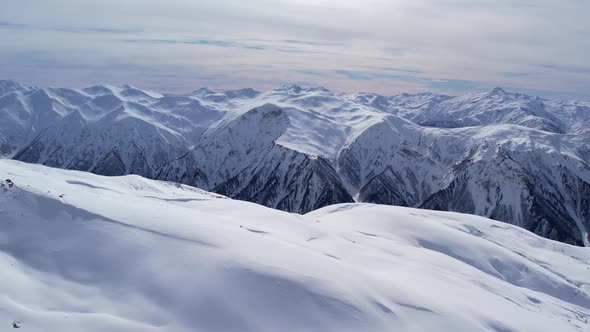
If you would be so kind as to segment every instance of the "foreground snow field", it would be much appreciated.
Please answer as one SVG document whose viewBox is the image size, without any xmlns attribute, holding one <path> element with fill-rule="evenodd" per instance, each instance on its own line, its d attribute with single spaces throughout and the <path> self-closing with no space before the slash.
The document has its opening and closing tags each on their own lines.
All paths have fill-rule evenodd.
<svg viewBox="0 0 590 332">
<path fill-rule="evenodd" d="M 0 188 L 0 331 L 10 330 L 16 321 L 23 331 L 438 331 L 590 331 L 590 250 L 547 240 L 519 228 L 480 217 L 461 214 L 365 204 L 345 204 L 330 206 L 304 215 L 290 214 L 243 201 L 236 201 L 187 186 L 149 180 L 138 176 L 104 177 L 82 172 L 62 170 L 0 159 L 0 180 L 11 179 L 15 186 Z"/>
</svg>

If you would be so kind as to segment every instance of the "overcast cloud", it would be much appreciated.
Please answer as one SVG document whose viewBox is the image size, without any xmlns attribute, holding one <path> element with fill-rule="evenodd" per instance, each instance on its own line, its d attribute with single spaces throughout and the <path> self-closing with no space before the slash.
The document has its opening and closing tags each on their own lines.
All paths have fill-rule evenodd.
<svg viewBox="0 0 590 332">
<path fill-rule="evenodd" d="M 139 87 L 165 92 L 187 92 L 203 86 L 221 90 L 248 86 L 263 90 L 286 84 L 321 85 L 336 91 L 371 91 L 391 95 L 403 92 L 433 91 L 453 94 L 490 89 L 495 86 L 550 97 L 576 97 L 590 99 L 590 29 L 587 16 L 590 11 L 589 0 L 338 0 L 219 0 L 215 1 L 181 0 L 54 0 L 50 1 L 5 0 L 0 11 L 0 79 L 13 79 L 36 85 L 79 87 L 102 83 L 128 83 Z"/>
</svg>

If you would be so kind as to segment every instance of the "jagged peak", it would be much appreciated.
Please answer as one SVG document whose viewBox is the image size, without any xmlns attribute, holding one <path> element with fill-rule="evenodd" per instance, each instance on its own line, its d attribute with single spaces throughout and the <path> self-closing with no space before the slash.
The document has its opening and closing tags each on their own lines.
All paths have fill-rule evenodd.
<svg viewBox="0 0 590 332">
<path fill-rule="evenodd" d="M 516 93 L 509 92 L 504 89 L 500 87 L 496 87 L 489 91 L 490 92 L 485 93 L 485 95 L 491 97 L 495 96 L 506 97 L 512 97 L 519 96 L 528 97 L 528 96 Z"/>
<path fill-rule="evenodd" d="M 110 88 L 112 86 L 106 85 L 95 85 L 90 87 L 84 88 L 83 87 L 82 91 L 87 94 L 92 95 L 111 94 L 115 92 Z"/>
<path fill-rule="evenodd" d="M 490 98 L 497 98 L 499 97 L 503 99 L 505 98 L 509 98 L 520 95 L 519 94 L 508 92 L 504 89 L 500 87 L 496 87 L 488 91 L 472 92 L 460 95 L 454 96 L 450 100 L 458 100 L 471 101 L 484 100 Z"/>
<path fill-rule="evenodd" d="M 499 87 L 497 87 L 493 88 L 490 92 L 490 93 L 495 94 L 505 94 L 506 92 L 503 88 Z"/>
<path fill-rule="evenodd" d="M 500 87 L 496 87 L 491 90 L 487 92 L 476 94 L 470 94 L 464 95 L 467 97 L 475 95 L 478 95 L 486 97 L 501 97 L 509 99 L 528 101 L 542 102 L 543 99 L 538 97 L 539 96 L 534 96 L 523 93 L 508 91 Z"/>
<path fill-rule="evenodd" d="M 263 122 L 273 122 L 275 125 L 282 124 L 284 125 L 274 126 L 272 127 L 281 127 L 280 131 L 284 131 L 286 128 L 286 124 L 290 121 L 287 115 L 281 108 L 276 105 L 271 103 L 268 103 L 261 106 L 255 107 L 243 113 L 234 120 L 241 121 L 255 121 L 259 125 Z"/>
<path fill-rule="evenodd" d="M 356 98 L 385 98 L 385 96 L 377 93 L 367 92 L 358 92 L 350 95 L 351 97 Z"/>
<path fill-rule="evenodd" d="M 85 94 L 96 97 L 96 96 L 107 95 L 115 95 L 119 94 L 125 97 L 140 97 L 163 98 L 164 96 L 162 94 L 148 90 L 141 89 L 129 84 L 114 85 L 106 84 L 101 84 L 81 89 L 80 91 Z"/>
<path fill-rule="evenodd" d="M 14 86 L 19 85 L 17 86 L 22 86 L 19 82 L 11 80 L 0 80 L 0 86 Z"/>
<path fill-rule="evenodd" d="M 209 89 L 208 87 L 202 87 L 190 93 L 190 95 L 194 95 L 201 96 L 209 94 L 214 94 L 218 93 L 214 91 Z"/>
<path fill-rule="evenodd" d="M 36 100 L 51 100 L 53 99 L 51 95 L 47 89 L 36 89 L 30 96 Z"/>
<path fill-rule="evenodd" d="M 257 107 L 251 109 L 246 113 L 249 113 L 254 114 L 259 112 L 264 114 L 269 113 L 284 113 L 282 109 L 276 105 L 271 103 L 267 103 Z"/>
<path fill-rule="evenodd" d="M 332 93 L 332 91 L 326 88 L 321 86 L 303 87 L 296 84 L 293 84 L 289 85 L 284 85 L 276 89 L 273 91 L 286 92 L 290 94 L 300 94 L 317 92 L 324 93 Z"/>
<path fill-rule="evenodd" d="M 390 97 L 388 98 L 413 98 L 417 97 L 428 98 L 452 98 L 449 96 L 444 94 L 440 94 L 429 92 L 408 93 L 404 92 Z"/>
<path fill-rule="evenodd" d="M 240 89 L 234 90 L 229 90 L 222 92 L 230 98 L 253 98 L 259 95 L 261 93 L 255 89 L 251 88 L 244 88 Z"/>
<path fill-rule="evenodd" d="M 162 98 L 163 96 L 161 94 L 147 90 L 143 90 L 132 86 L 130 85 L 123 85 L 120 90 L 119 93 L 127 97 L 140 97 L 147 98 L 145 97 L 152 98 Z"/>
<path fill-rule="evenodd" d="M 120 88 L 125 89 L 142 90 L 138 88 L 129 84 L 123 84 L 119 86 Z"/>
<path fill-rule="evenodd" d="M 309 92 L 322 92 L 331 93 L 332 91 L 322 86 L 317 86 L 315 87 L 310 87 L 306 89 L 305 90 Z"/>
<path fill-rule="evenodd" d="M 284 91 L 290 93 L 300 93 L 304 90 L 303 89 L 301 86 L 294 84 L 290 84 L 292 85 L 284 85 L 277 89 L 274 90 L 280 91 Z"/>
<path fill-rule="evenodd" d="M 31 89 L 31 87 L 28 87 L 24 85 L 19 82 L 11 80 L 0 80 L 0 93 L 4 93 L 12 91 L 23 91 Z"/>
</svg>

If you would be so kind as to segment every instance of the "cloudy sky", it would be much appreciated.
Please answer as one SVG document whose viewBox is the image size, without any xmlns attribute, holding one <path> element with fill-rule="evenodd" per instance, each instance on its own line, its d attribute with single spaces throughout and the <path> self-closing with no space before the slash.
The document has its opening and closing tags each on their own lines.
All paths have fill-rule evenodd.
<svg viewBox="0 0 590 332">
<path fill-rule="evenodd" d="M 547 97 L 565 97 L 590 99 L 590 0 L 258 0 L 106 0 L 96 1 L 74 0 L 4 0 L 0 14 L 0 79 L 12 79 L 39 86 L 79 87 L 103 83 L 120 84 L 125 83 L 162 92 L 188 92 L 204 86 L 219 90 L 246 87 L 264 90 L 287 84 L 318 85 L 342 92 L 368 91 L 391 95 L 403 92 L 433 91 L 451 94 L 485 90 L 497 86 Z"/>
</svg>

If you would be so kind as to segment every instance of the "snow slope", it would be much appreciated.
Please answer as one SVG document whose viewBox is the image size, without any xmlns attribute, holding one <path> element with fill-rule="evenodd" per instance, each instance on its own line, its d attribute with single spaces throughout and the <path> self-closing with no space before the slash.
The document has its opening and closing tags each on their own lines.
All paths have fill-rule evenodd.
<svg viewBox="0 0 590 332">
<path fill-rule="evenodd" d="M 368 93 L 340 94 L 318 87 L 285 86 L 262 93 L 252 89 L 217 92 L 204 88 L 185 95 L 163 95 L 126 85 L 120 86 L 103 85 L 84 89 L 35 88 L 8 81 L 0 81 L 0 155 L 23 161 L 105 175 L 137 174 L 149 178 L 183 183 L 228 196 L 291 212 L 305 213 L 323 206 L 353 201 L 435 209 L 476 214 L 523 227 L 545 237 L 567 243 L 590 246 L 590 103 L 581 101 L 552 101 L 498 89 L 455 97 L 424 93 L 412 95 L 384 96 Z"/>
<path fill-rule="evenodd" d="M 329 206 L 305 215 L 291 214 L 247 202 L 238 201 L 183 185 L 150 180 L 137 176 L 105 177 L 83 172 L 56 169 L 9 160 L 0 160 L 0 179 L 10 178 L 16 186 L 0 188 L 0 314 L 0 325 L 6 331 L 14 321 L 25 331 L 448 331 L 590 331 L 590 250 L 540 238 L 526 230 L 478 216 L 369 204 L 345 204 Z"/>
</svg>

